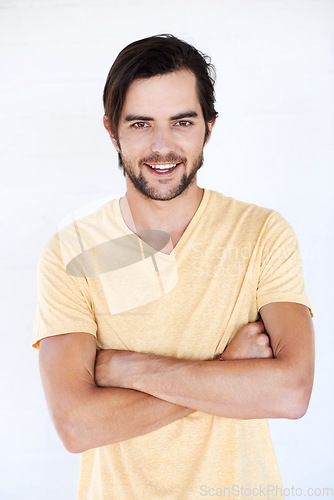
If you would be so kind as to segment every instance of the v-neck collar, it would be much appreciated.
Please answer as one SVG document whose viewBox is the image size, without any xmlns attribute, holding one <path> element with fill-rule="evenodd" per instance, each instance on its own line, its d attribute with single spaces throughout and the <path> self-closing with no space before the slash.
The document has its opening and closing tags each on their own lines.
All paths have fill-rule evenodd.
<svg viewBox="0 0 334 500">
<path fill-rule="evenodd" d="M 203 188 L 203 195 L 200 203 L 197 209 L 178 242 L 173 249 L 170 254 L 165 253 L 152 248 L 157 253 L 161 256 L 167 258 L 174 257 L 174 254 L 180 250 L 184 245 L 188 239 L 194 228 L 197 224 L 205 209 L 208 203 L 210 196 L 210 191 Z M 114 200 L 116 216 L 123 231 L 127 234 L 135 234 L 127 225 L 123 217 L 120 206 L 120 199 Z M 140 241 L 142 239 L 137 235 L 136 235 Z M 145 242 L 146 245 L 150 246 L 149 244 Z"/>
</svg>

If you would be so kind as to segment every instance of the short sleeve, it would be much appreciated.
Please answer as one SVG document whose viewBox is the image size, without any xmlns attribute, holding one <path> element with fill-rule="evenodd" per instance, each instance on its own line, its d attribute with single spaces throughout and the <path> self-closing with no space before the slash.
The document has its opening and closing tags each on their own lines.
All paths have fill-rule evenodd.
<svg viewBox="0 0 334 500">
<path fill-rule="evenodd" d="M 33 346 L 38 348 L 40 340 L 47 337 L 68 333 L 79 332 L 85 332 L 96 336 L 97 328 L 92 305 L 90 302 L 87 284 L 85 278 L 76 278 L 67 273 L 64 265 L 58 237 L 55 235 L 48 240 L 43 249 L 39 259 L 37 277 L 37 287 L 38 291 L 36 316 L 33 337 Z"/>
<path fill-rule="evenodd" d="M 257 306 L 259 310 L 263 305 L 274 302 L 294 302 L 304 304 L 311 310 L 310 304 L 305 291 L 301 254 L 296 236 L 291 226 L 281 215 L 276 212 L 272 212 L 269 216 L 263 228 L 261 244 L 261 258 L 260 269 L 257 292 Z"/>
</svg>

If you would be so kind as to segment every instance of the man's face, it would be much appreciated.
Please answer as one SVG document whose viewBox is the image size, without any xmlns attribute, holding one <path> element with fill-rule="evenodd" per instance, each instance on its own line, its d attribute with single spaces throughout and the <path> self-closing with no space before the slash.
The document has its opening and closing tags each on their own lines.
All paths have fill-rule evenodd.
<svg viewBox="0 0 334 500">
<path fill-rule="evenodd" d="M 195 185 L 196 173 L 203 163 L 203 151 L 205 132 L 205 123 L 197 93 L 195 76 L 187 70 L 181 70 L 176 72 L 144 79 L 137 79 L 129 86 L 120 118 L 118 133 L 118 140 L 112 137 L 113 143 L 120 154 L 126 175 L 138 191 L 150 199 L 161 200 L 169 200 L 178 196 L 190 186 Z M 210 132 L 214 123 L 209 123 Z"/>
</svg>

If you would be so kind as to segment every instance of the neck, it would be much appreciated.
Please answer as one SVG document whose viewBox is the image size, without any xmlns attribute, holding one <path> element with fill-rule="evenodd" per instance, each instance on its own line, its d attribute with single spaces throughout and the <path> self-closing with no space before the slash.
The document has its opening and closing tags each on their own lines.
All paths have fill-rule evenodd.
<svg viewBox="0 0 334 500">
<path fill-rule="evenodd" d="M 155 200 L 150 199 L 138 192 L 131 182 L 127 179 L 127 191 L 126 196 L 121 199 L 120 205 L 123 217 L 125 222 L 132 231 L 141 236 L 141 232 L 156 230 L 164 231 L 170 235 L 172 246 L 176 245 L 198 208 L 203 196 L 204 190 L 198 187 L 195 180 L 182 194 L 175 198 L 167 201 Z"/>
</svg>

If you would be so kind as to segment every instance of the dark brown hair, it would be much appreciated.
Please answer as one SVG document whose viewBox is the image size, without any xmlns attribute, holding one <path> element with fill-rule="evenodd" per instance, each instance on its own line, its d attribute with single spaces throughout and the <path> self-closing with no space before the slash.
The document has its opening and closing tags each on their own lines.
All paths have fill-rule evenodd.
<svg viewBox="0 0 334 500">
<path fill-rule="evenodd" d="M 128 88 L 135 79 L 144 78 L 165 74 L 183 69 L 187 69 L 195 75 L 197 82 L 197 90 L 206 126 L 206 138 L 208 134 L 208 128 L 207 124 L 219 115 L 214 108 L 215 98 L 214 90 L 215 76 L 215 69 L 208 56 L 200 52 L 194 47 L 170 34 L 161 34 L 133 42 L 122 50 L 117 57 L 110 70 L 105 85 L 103 96 L 104 109 L 112 132 L 117 140 L 119 120 Z"/>
</svg>

